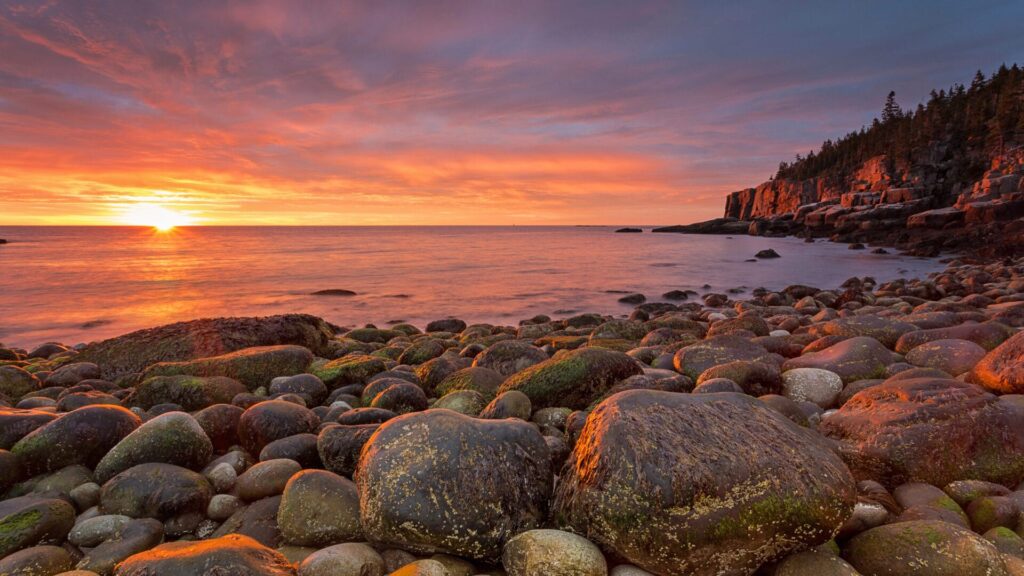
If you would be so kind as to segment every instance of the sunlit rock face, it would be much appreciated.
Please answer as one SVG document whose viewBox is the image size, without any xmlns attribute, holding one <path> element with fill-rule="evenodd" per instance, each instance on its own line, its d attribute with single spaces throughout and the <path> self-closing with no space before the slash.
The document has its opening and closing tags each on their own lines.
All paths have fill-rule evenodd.
<svg viewBox="0 0 1024 576">
<path fill-rule="evenodd" d="M 602 402 L 588 419 L 554 496 L 553 514 L 558 524 L 589 537 L 607 550 L 647 570 L 666 575 L 749 574 L 763 563 L 828 540 L 852 512 L 855 499 L 854 478 L 826 441 L 812 431 L 800 427 L 751 397 L 732 393 L 690 395 L 644 390 L 621 392 Z"/>
<path fill-rule="evenodd" d="M 890 486 L 912 481 L 942 486 L 959 479 L 980 479 L 1015 487 L 1024 477 L 1024 429 L 1019 425 L 1024 419 L 1024 403 L 1014 396 L 998 397 L 973 384 L 942 378 L 913 378 L 887 382 L 858 393 L 837 412 L 823 420 L 820 429 L 823 434 L 839 441 L 844 458 L 857 478 L 876 480 Z"/>
<path fill-rule="evenodd" d="M 145 552 L 132 556 L 116 567 L 115 576 L 152 576 L 165 574 L 179 576 L 203 576 L 214 573 L 231 574 L 257 574 L 261 576 L 295 576 L 296 570 L 279 552 L 264 546 L 246 536 L 235 534 L 209 540 L 197 542 L 182 541 L 163 544 Z"/>
<path fill-rule="evenodd" d="M 971 377 L 973 381 L 992 391 L 1010 394 L 1019 394 L 1024 392 L 1024 333 L 1018 333 L 987 354 L 975 367 Z"/>
<path fill-rule="evenodd" d="M 519 532 L 538 527 L 546 516 L 552 481 L 549 451 L 546 442 L 534 426 L 519 420 L 480 420 L 447 410 L 429 410 L 392 419 L 382 425 L 363 450 L 355 477 L 359 489 L 363 529 L 371 541 L 421 553 L 443 552 L 476 559 L 498 560 L 506 541 Z"/>
</svg>

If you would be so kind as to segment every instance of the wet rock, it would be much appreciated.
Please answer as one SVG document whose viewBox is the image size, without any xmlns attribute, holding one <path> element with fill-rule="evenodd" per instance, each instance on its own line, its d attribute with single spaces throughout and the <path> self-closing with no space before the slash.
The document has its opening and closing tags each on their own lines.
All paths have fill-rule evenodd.
<svg viewBox="0 0 1024 576">
<path fill-rule="evenodd" d="M 428 395 L 436 395 L 436 391 L 443 381 L 455 373 L 464 368 L 470 367 L 471 361 L 465 358 L 454 358 L 446 355 L 431 360 L 422 364 L 416 368 L 415 375 L 418 379 L 418 383 Z"/>
<path fill-rule="evenodd" d="M 63 541 L 73 526 L 75 519 L 75 509 L 64 500 L 23 496 L 0 501 L 0 558 L 22 549 L 41 544 L 59 544 Z"/>
<path fill-rule="evenodd" d="M 359 408 L 345 412 L 336 419 L 337 424 L 346 425 L 377 424 L 385 422 L 398 415 L 393 412 L 378 408 Z"/>
<path fill-rule="evenodd" d="M 523 393 L 529 398 L 534 409 L 548 407 L 565 407 L 582 410 L 623 378 L 642 373 L 642 369 L 634 360 L 624 353 L 596 348 L 583 348 L 561 353 L 550 359 L 527 368 L 509 377 L 501 386 L 500 392 L 515 390 Z"/>
<path fill-rule="evenodd" d="M 464 368 L 453 373 L 440 382 L 435 389 L 435 393 L 442 397 L 452 392 L 461 391 L 474 391 L 479 393 L 488 401 L 493 399 L 505 378 L 503 375 L 489 368 L 480 366 Z"/>
<path fill-rule="evenodd" d="M 435 402 L 431 407 L 433 409 L 446 409 L 470 416 L 477 416 L 485 407 L 487 403 L 483 395 L 475 390 L 460 390 L 446 394 Z"/>
<path fill-rule="evenodd" d="M 813 335 L 818 337 L 831 336 L 838 336 L 846 338 L 863 337 L 871 337 L 881 343 L 884 347 L 892 349 L 901 336 L 907 333 L 917 330 L 917 327 L 909 323 L 897 321 L 876 315 L 860 315 L 833 320 L 812 326 L 809 331 Z"/>
<path fill-rule="evenodd" d="M 448 318 L 446 319 L 436 320 L 427 324 L 426 328 L 426 332 L 442 332 L 459 333 L 466 329 L 467 326 L 465 322 L 459 319 L 453 318 Z"/>
<path fill-rule="evenodd" d="M 935 521 L 912 521 L 880 526 L 854 537 L 847 545 L 843 553 L 848 562 L 862 574 L 888 574 L 899 576 L 921 573 L 921 567 L 927 567 L 928 576 L 958 576 L 973 575 L 1008 576 L 998 551 L 993 545 L 978 535 L 952 524 Z"/>
<path fill-rule="evenodd" d="M 104 541 L 112 537 L 133 519 L 123 515 L 100 515 L 81 521 L 74 525 L 68 536 L 68 541 L 79 547 L 94 548 Z"/>
<path fill-rule="evenodd" d="M 180 405 L 184 411 L 197 411 L 216 404 L 230 404 L 235 396 L 247 391 L 246 387 L 240 382 L 234 379 L 225 377 L 201 377 L 180 375 L 178 376 L 158 376 L 146 379 L 138 385 L 128 399 L 127 404 L 148 410 L 157 405 L 168 402 Z"/>
<path fill-rule="evenodd" d="M 704 371 L 697 379 L 698 386 L 710 380 L 717 379 L 726 379 L 730 380 L 739 386 L 742 392 L 755 396 L 780 392 L 783 385 L 783 378 L 777 365 L 773 363 L 756 362 L 739 360 L 711 367 Z"/>
<path fill-rule="evenodd" d="M 8 450 L 19 440 L 33 431 L 58 418 L 54 413 L 35 410 L 27 410 L 12 408 L 0 407 L 0 449 Z"/>
<path fill-rule="evenodd" d="M 776 364 L 771 354 L 763 347 L 745 338 L 733 335 L 723 335 L 709 338 L 703 341 L 683 348 L 677 351 L 674 358 L 674 369 L 696 381 L 705 371 L 713 367 L 737 361 L 746 361 Z"/>
<path fill-rule="evenodd" d="M 388 410 L 400 414 L 425 410 L 428 406 L 428 400 L 422 388 L 414 384 L 403 382 L 389 386 L 374 397 L 371 403 L 371 407 Z"/>
<path fill-rule="evenodd" d="M 857 494 L 852 476 L 825 440 L 813 432 L 799 427 L 754 399 L 738 394 L 691 395 L 649 391 L 631 391 L 618 394 L 601 403 L 587 420 L 578 445 L 568 461 L 554 501 L 554 513 L 559 522 L 640 567 L 656 573 L 679 574 L 750 573 L 760 565 L 794 551 L 827 541 L 851 514 Z"/>
<path fill-rule="evenodd" d="M 127 409 L 113 406 L 89 406 L 65 414 L 35 430 L 17 442 L 10 450 L 19 458 L 25 472 L 30 475 L 53 471 L 70 465 L 79 464 L 92 468 L 105 456 L 108 451 L 141 424 L 141 420 Z"/>
<path fill-rule="evenodd" d="M 274 378 L 271 382 L 269 390 L 270 395 L 289 393 L 299 394 L 310 401 L 310 406 L 322 403 L 326 399 L 328 392 L 326 385 L 317 377 L 312 374 L 299 374 L 292 376 L 282 376 Z"/>
<path fill-rule="evenodd" d="M 1020 511 L 1015 500 L 1005 496 L 984 496 L 971 501 L 966 510 L 972 528 L 975 532 L 984 533 L 997 527 L 1016 528 L 1018 524 L 1018 518 Z"/>
<path fill-rule="evenodd" d="M 787 557 L 774 566 L 771 572 L 772 576 L 862 576 L 851 565 L 836 555 L 816 549 L 813 549 L 791 555 Z"/>
<path fill-rule="evenodd" d="M 319 365 L 314 363 L 309 371 L 320 379 L 330 390 L 353 384 L 365 384 L 370 377 L 387 369 L 384 360 L 378 357 L 358 354 L 353 354 Z"/>
<path fill-rule="evenodd" d="M 68 412 L 85 406 L 96 405 L 110 405 L 121 406 L 121 401 L 117 398 L 109 394 L 98 391 L 92 390 L 63 395 L 58 401 L 56 405 L 58 412 Z"/>
<path fill-rule="evenodd" d="M 79 485 L 69 491 L 69 496 L 78 510 L 86 510 L 94 506 L 98 505 L 101 487 L 94 482 L 87 482 L 87 483 Z"/>
<path fill-rule="evenodd" d="M 117 567 L 114 576 L 151 576 L 167 574 L 177 576 L 209 576 L 211 566 L 215 566 L 224 574 L 271 576 L 295 576 L 295 569 L 281 554 L 245 536 L 239 535 L 229 535 L 200 542 L 185 541 L 166 543 L 150 550 L 130 557 Z"/>
<path fill-rule="evenodd" d="M 843 389 L 843 382 L 839 375 L 829 371 L 815 368 L 796 368 L 782 373 L 783 387 L 783 395 L 795 401 L 809 401 L 824 409 L 828 409 L 836 404 L 839 395 Z"/>
<path fill-rule="evenodd" d="M 718 393 L 722 392 L 741 393 L 745 393 L 743 389 L 735 382 L 727 378 L 710 378 L 697 385 L 692 392 L 695 394 Z"/>
<path fill-rule="evenodd" d="M 379 427 L 379 423 L 372 424 L 331 426 L 322 430 L 318 436 L 317 449 L 325 468 L 337 474 L 350 478 L 354 473 L 362 448 Z"/>
<path fill-rule="evenodd" d="M 282 538 L 277 522 L 277 514 L 280 506 L 281 496 L 273 496 L 254 502 L 239 510 L 229 518 L 213 533 L 213 537 L 221 537 L 230 534 L 239 534 L 252 538 L 261 544 L 273 548 L 278 548 L 282 543 Z"/>
<path fill-rule="evenodd" d="M 808 353 L 796 358 L 789 359 L 781 366 L 784 372 L 799 368 L 816 368 L 830 371 L 840 376 L 844 383 L 860 380 L 878 378 L 884 375 L 886 367 L 892 363 L 892 354 L 873 337 L 851 337 L 818 352 Z"/>
<path fill-rule="evenodd" d="M 17 399 L 33 391 L 38 390 L 41 386 L 39 380 L 32 374 L 20 367 L 12 365 L 4 365 L 0 367 L 0 395 L 13 399 Z"/>
<path fill-rule="evenodd" d="M 130 521 L 120 528 L 106 540 L 88 552 L 77 564 L 77 568 L 92 571 L 102 575 L 107 574 L 112 574 L 117 564 L 136 554 L 144 552 L 161 543 L 164 536 L 164 528 L 162 523 L 157 520 L 147 518 Z"/>
<path fill-rule="evenodd" d="M 986 322 L 984 323 L 967 323 L 948 327 L 918 330 L 903 334 L 897 341 L 894 351 L 904 354 L 920 345 L 937 340 L 957 339 L 973 342 L 988 351 L 995 348 L 1013 335 L 1013 329 L 997 322 Z"/>
<path fill-rule="evenodd" d="M 45 545 L 28 548 L 14 553 L 0 560 L 0 574 L 7 576 L 50 576 L 63 573 L 72 569 L 74 561 L 66 549 L 56 546 Z"/>
<path fill-rule="evenodd" d="M 473 366 L 485 368 L 492 370 L 505 378 L 548 359 L 548 355 L 541 349 L 519 340 L 505 340 L 493 344 L 474 358 Z"/>
<path fill-rule="evenodd" d="M 509 540 L 505 546 L 502 558 L 502 564 L 509 576 L 606 576 L 608 572 L 606 561 L 600 550 L 594 544 L 582 537 L 571 533 L 555 530 L 538 529 L 521 533 Z"/>
<path fill-rule="evenodd" d="M 357 541 L 363 538 L 359 515 L 359 496 L 356 486 L 351 480 L 324 470 L 303 470 L 292 477 L 285 488 L 277 516 L 277 521 L 283 538 L 290 544 L 320 548 L 338 543 Z"/>
<path fill-rule="evenodd" d="M 268 461 L 276 459 L 289 459 L 298 462 L 302 468 L 323 468 L 317 450 L 317 434 L 305 433 L 291 436 L 273 441 L 265 446 L 258 456 L 260 461 Z"/>
<path fill-rule="evenodd" d="M 769 259 L 782 257 L 773 249 L 765 249 L 758 251 L 754 256 L 759 259 Z"/>
<path fill-rule="evenodd" d="M 251 454 L 258 455 L 267 444 L 276 440 L 303 433 L 315 433 L 320 423 L 315 414 L 302 406 L 279 400 L 272 400 L 259 403 L 247 409 L 240 417 L 237 430 L 239 439 L 243 447 Z"/>
<path fill-rule="evenodd" d="M 994 392 L 1009 394 L 1018 394 L 1024 392 L 1024 331 L 1012 337 L 991 351 L 978 362 L 971 374 L 971 380 Z"/>
<path fill-rule="evenodd" d="M 222 355 L 178 362 L 162 362 L 149 366 L 144 373 L 144 377 L 185 375 L 190 376 L 208 377 L 217 376 L 232 378 L 242 383 L 251 391 L 263 386 L 269 386 L 272 379 L 279 376 L 289 376 L 303 373 L 315 358 L 310 350 L 301 346 L 287 345 L 246 348 Z"/>
<path fill-rule="evenodd" d="M 298 576 L 384 576 L 386 572 L 384 560 L 373 548 L 364 543 L 349 543 L 339 544 L 318 550 L 309 556 L 299 565 Z"/>
<path fill-rule="evenodd" d="M 209 518 L 216 521 L 225 521 L 237 512 L 245 507 L 245 503 L 238 497 L 228 494 L 216 494 L 211 499 L 206 512 Z"/>
<path fill-rule="evenodd" d="M 246 348 L 290 344 L 304 347 L 321 356 L 328 356 L 334 331 L 325 321 L 310 315 L 290 314 L 257 318 L 250 317 L 205 319 L 168 325 L 139 331 L 89 345 L 77 356 L 77 360 L 95 363 L 101 367 L 103 377 L 112 380 L 129 373 L 142 372 L 150 365 L 160 362 L 184 361 L 221 355 Z"/>
<path fill-rule="evenodd" d="M 418 560 L 407 565 L 392 573 L 391 576 L 453 576 L 442 563 L 432 559 L 425 559 L 423 560 Z"/>
<path fill-rule="evenodd" d="M 203 429 L 193 417 L 183 412 L 171 412 L 157 417 L 144 423 L 112 448 L 96 466 L 94 474 L 97 482 L 102 484 L 117 474 L 141 463 L 159 462 L 176 465 L 196 470 L 200 469 L 207 464 L 213 454 L 213 446 Z"/>
<path fill-rule="evenodd" d="M 296 461 L 288 459 L 277 459 L 258 463 L 247 470 L 238 477 L 234 489 L 234 494 L 246 501 L 253 501 L 281 494 L 290 478 L 302 470 L 301 466 Z"/>
<path fill-rule="evenodd" d="M 43 474 L 34 476 L 12 487 L 8 493 L 8 497 L 28 495 L 51 498 L 59 498 L 71 502 L 70 492 L 77 487 L 84 484 L 93 482 L 93 476 L 87 467 L 79 465 L 72 465 L 60 469 L 50 474 Z"/>
<path fill-rule="evenodd" d="M 423 337 L 415 341 L 407 348 L 402 353 L 397 360 L 400 364 L 413 365 L 417 365 L 440 356 L 445 352 L 446 348 L 445 344 L 439 339 L 427 337 Z"/>
<path fill-rule="evenodd" d="M 525 394 L 517 390 L 511 390 L 501 394 L 493 400 L 479 413 L 479 417 L 483 419 L 498 420 L 508 418 L 517 418 L 523 420 L 529 420 L 532 409 L 532 404 L 529 397 Z"/>
<path fill-rule="evenodd" d="M 195 419 L 211 442 L 215 452 L 220 453 L 239 443 L 237 430 L 240 419 L 245 410 L 241 407 L 228 404 L 215 404 L 194 413 Z"/>
<path fill-rule="evenodd" d="M 497 559 L 506 540 L 516 533 L 536 527 L 544 518 L 551 487 L 551 470 L 548 449 L 543 437 L 528 422 L 479 420 L 445 410 L 432 410 L 398 417 L 383 424 L 363 450 L 356 473 L 361 502 L 361 522 L 371 541 L 424 553 L 445 552 L 469 558 Z"/>
<path fill-rule="evenodd" d="M 954 376 L 969 372 L 987 354 L 983 347 L 969 341 L 948 339 L 946 340 L 935 340 L 918 346 L 909 351 L 906 356 L 907 362 L 916 366 L 936 368 Z"/>
<path fill-rule="evenodd" d="M 822 433 L 840 442 L 844 458 L 857 479 L 874 479 L 891 487 L 911 480 L 942 486 L 959 479 L 972 478 L 1013 486 L 1024 479 L 1024 430 L 1018 425 L 1024 418 L 1024 405 L 1008 397 L 997 397 L 974 385 L 947 379 L 920 378 L 885 383 L 860 392 L 837 411 L 823 420 L 820 427 Z"/>
<path fill-rule="evenodd" d="M 161 463 L 149 463 L 138 465 L 118 474 L 102 486 L 100 509 L 106 514 L 118 514 L 136 518 L 155 518 L 164 520 L 186 512 L 204 512 L 212 495 L 212 489 L 206 479 L 200 474 L 179 466 Z"/>
</svg>

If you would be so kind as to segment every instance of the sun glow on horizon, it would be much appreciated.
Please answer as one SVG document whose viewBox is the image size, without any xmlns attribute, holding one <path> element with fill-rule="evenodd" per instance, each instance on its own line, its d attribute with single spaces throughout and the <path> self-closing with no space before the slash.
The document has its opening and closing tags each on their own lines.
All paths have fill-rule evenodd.
<svg viewBox="0 0 1024 576">
<path fill-rule="evenodd" d="M 160 204 L 144 202 L 135 204 L 126 208 L 121 218 L 122 222 L 129 225 L 152 227 L 158 231 L 165 232 L 179 226 L 184 226 L 193 223 L 193 218 L 186 214 L 168 208 Z"/>
</svg>

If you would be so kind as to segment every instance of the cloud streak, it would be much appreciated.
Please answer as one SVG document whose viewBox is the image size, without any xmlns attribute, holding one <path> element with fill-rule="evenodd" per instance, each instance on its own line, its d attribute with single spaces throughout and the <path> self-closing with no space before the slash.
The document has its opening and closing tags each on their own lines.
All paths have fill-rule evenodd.
<svg viewBox="0 0 1024 576">
<path fill-rule="evenodd" d="M 111 223 L 135 199 L 159 201 L 208 223 L 353 224 L 676 223 L 718 216 L 725 193 L 763 181 L 780 161 L 870 121 L 884 93 L 894 88 L 906 104 L 916 103 L 932 88 L 968 79 L 974 70 L 1024 58 L 1016 30 L 1024 5 L 936 2 L 926 11 L 913 3 L 865 2 L 827 8 L 802 2 L 739 2 L 715 9 L 706 3 L 480 2 L 396 3 L 307 3 L 222 1 L 189 3 L 121 2 L 6 3 L 0 9 L 0 161 L 0 224 Z"/>
</svg>

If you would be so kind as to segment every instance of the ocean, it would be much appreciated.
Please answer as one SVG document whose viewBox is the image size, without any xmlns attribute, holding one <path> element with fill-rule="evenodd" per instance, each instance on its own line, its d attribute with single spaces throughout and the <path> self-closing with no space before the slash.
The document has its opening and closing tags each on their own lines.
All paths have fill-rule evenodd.
<svg viewBox="0 0 1024 576">
<path fill-rule="evenodd" d="M 560 316 L 585 311 L 628 316 L 633 307 L 616 302 L 622 291 L 644 293 L 652 302 L 671 289 L 723 292 L 731 288 L 781 288 L 796 283 L 834 289 L 848 277 L 869 275 L 880 281 L 924 276 L 944 268 L 937 260 L 848 250 L 846 245 L 820 241 L 809 245 L 798 239 L 667 234 L 616 234 L 613 227 L 188 227 L 163 232 L 134 227 L 0 227 L 0 237 L 10 242 L 0 246 L 0 343 L 28 348 L 50 340 L 73 344 L 106 338 L 142 328 L 197 318 L 301 312 L 317 315 L 342 326 L 408 321 L 418 325 L 451 315 L 471 322 L 514 323 L 537 314 Z M 746 262 L 765 247 L 775 249 L 782 258 Z M 355 296 L 314 296 L 319 290 L 351 290 Z"/>
</svg>

